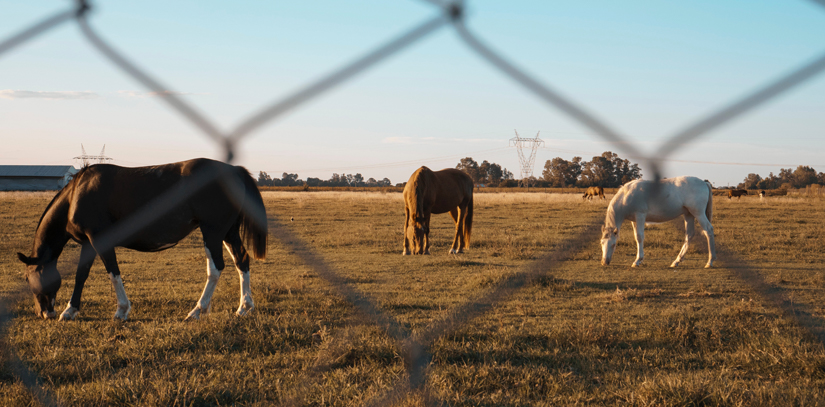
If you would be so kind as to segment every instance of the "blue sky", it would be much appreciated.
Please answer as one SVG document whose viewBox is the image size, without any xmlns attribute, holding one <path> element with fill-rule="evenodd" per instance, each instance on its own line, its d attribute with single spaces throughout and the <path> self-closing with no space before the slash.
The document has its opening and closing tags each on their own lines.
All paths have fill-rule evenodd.
<svg viewBox="0 0 825 407">
<path fill-rule="evenodd" d="M 577 103 L 635 142 L 643 152 L 651 152 L 670 135 L 825 52 L 825 8 L 808 1 L 582 2 L 511 1 L 468 1 L 466 21 L 471 30 L 521 68 Z M 236 160 L 256 174 L 260 169 L 278 177 L 283 171 L 327 180 L 334 171 L 404 182 L 420 164 L 436 168 L 452 167 L 464 156 L 500 163 L 518 175 L 517 151 L 507 145 L 515 129 L 523 136 L 540 135 L 547 145 L 538 151 L 535 172 L 538 176 L 545 161 L 558 156 L 569 159 L 577 155 L 588 159 L 606 150 L 628 155 L 506 78 L 468 49 L 448 25 L 362 74 L 267 124 L 240 143 Z M 438 13 L 428 2 L 405 0 L 362 1 L 246 2 L 185 1 L 93 2 L 90 24 L 112 45 L 190 102 L 223 129 L 230 129 L 260 108 L 304 86 Z M 104 145 L 116 164 L 131 166 L 156 164 L 203 156 L 222 159 L 221 148 L 98 54 L 84 39 L 71 21 L 0 57 L 0 134 L 4 142 L 0 164 L 71 164 L 83 145 L 94 154 Z M 825 114 L 825 74 L 791 90 L 683 148 L 666 162 L 665 175 L 695 175 L 720 185 L 737 184 L 751 171 L 764 175 L 781 167 L 808 165 L 825 172 Z M 0 40 L 71 4 L 65 1 L 0 1 Z"/>
</svg>

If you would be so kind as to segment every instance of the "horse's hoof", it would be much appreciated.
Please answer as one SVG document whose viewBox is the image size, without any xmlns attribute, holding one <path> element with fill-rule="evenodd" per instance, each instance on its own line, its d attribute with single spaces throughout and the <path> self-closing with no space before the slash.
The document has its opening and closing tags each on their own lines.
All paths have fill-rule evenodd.
<svg viewBox="0 0 825 407">
<path fill-rule="evenodd" d="M 449 254 L 457 254 L 457 251 L 453 249 L 450 249 Z"/>
<path fill-rule="evenodd" d="M 62 312 L 58 320 L 61 321 L 75 320 L 77 316 L 79 313 L 79 309 L 69 306 Z"/>
<path fill-rule="evenodd" d="M 403 251 L 402 254 L 404 256 L 411 255 L 411 252 L 409 251 Z"/>
<path fill-rule="evenodd" d="M 679 263 L 675 262 L 671 264 L 670 267 L 671 268 L 675 268 L 677 267 Z"/>
<path fill-rule="evenodd" d="M 240 317 L 244 316 L 254 309 L 254 304 L 251 300 L 251 299 L 247 302 L 242 302 L 236 312 L 236 315 Z"/>
<path fill-rule="evenodd" d="M 190 312 L 184 320 L 185 321 L 197 321 L 200 319 L 201 313 L 201 308 L 198 306 Z"/>
<path fill-rule="evenodd" d="M 712 264 L 707 264 L 703 267 L 706 268 L 712 268 Z"/>
</svg>

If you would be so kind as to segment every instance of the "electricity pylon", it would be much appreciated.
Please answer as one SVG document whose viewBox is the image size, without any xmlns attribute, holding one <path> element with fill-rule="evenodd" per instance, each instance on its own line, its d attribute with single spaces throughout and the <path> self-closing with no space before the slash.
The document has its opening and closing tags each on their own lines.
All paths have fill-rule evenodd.
<svg viewBox="0 0 825 407">
<path fill-rule="evenodd" d="M 95 164 L 96 163 L 104 163 L 113 159 L 105 156 L 105 143 L 99 155 L 88 155 L 85 150 L 85 148 L 81 143 L 82 155 L 72 158 L 76 160 L 80 160 L 81 167 L 85 167 L 89 165 L 93 160 Z"/>
<path fill-rule="evenodd" d="M 521 179 L 519 186 L 524 186 L 529 188 L 529 179 L 533 174 L 533 170 L 537 148 L 544 145 L 544 141 L 539 138 L 539 134 L 538 132 L 535 138 L 521 138 L 515 129 L 516 137 L 510 139 L 510 145 L 515 146 L 518 152 L 521 168 Z M 523 149 L 530 148 L 529 156 L 526 156 Z"/>
</svg>

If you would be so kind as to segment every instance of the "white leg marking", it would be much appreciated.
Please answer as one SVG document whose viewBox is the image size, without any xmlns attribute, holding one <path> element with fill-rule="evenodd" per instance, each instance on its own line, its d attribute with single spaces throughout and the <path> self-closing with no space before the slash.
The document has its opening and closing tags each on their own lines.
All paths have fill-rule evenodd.
<svg viewBox="0 0 825 407">
<path fill-rule="evenodd" d="M 249 270 L 243 271 L 237 266 L 236 260 L 228 244 L 224 241 L 224 246 L 229 253 L 235 265 L 239 275 L 240 287 L 240 302 L 239 307 L 235 313 L 239 316 L 244 316 L 250 311 L 254 309 L 254 303 L 251 296 L 250 279 L 250 274 Z"/>
<path fill-rule="evenodd" d="M 202 294 L 196 306 L 187 316 L 184 320 L 189 320 L 191 319 L 198 320 L 202 314 L 208 313 L 211 308 L 211 299 L 220 276 L 221 272 L 216 266 L 209 250 L 205 248 L 207 257 L 207 281 Z"/>
<path fill-rule="evenodd" d="M 110 273 L 109 274 L 114 288 L 118 303 L 117 310 L 114 316 L 115 319 L 126 320 L 131 309 L 131 305 L 126 294 L 122 279 L 120 275 L 116 276 Z"/>
<path fill-rule="evenodd" d="M 250 311 L 254 309 L 254 303 L 252 299 L 251 293 L 250 282 L 250 272 L 238 270 L 240 282 L 240 288 L 241 294 L 239 307 L 235 313 L 240 316 L 244 316 Z"/>
<path fill-rule="evenodd" d="M 79 313 L 79 309 L 72 307 L 71 303 L 69 301 L 66 308 L 62 313 L 59 318 L 59 321 L 72 320 L 76 319 L 76 318 Z"/>
</svg>

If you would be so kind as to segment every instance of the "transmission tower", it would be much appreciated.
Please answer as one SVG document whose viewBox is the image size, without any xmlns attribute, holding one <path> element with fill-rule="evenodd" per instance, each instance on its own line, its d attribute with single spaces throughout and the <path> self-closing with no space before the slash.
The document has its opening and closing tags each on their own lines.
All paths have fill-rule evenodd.
<svg viewBox="0 0 825 407">
<path fill-rule="evenodd" d="M 521 138 L 515 129 L 516 137 L 510 139 L 510 145 L 516 146 L 521 166 L 521 175 L 522 179 L 519 186 L 524 186 L 529 188 L 529 179 L 533 174 L 533 170 L 537 148 L 544 145 L 544 141 L 539 138 L 539 134 L 538 132 L 535 138 Z M 530 150 L 529 156 L 526 156 L 524 150 L 527 148 L 531 149 Z"/>
<path fill-rule="evenodd" d="M 75 160 L 80 160 L 81 167 L 85 167 L 93 163 L 104 163 L 113 159 L 105 156 L 105 143 L 99 155 L 90 155 L 86 153 L 85 148 L 81 143 L 82 155 L 72 158 Z"/>
</svg>

